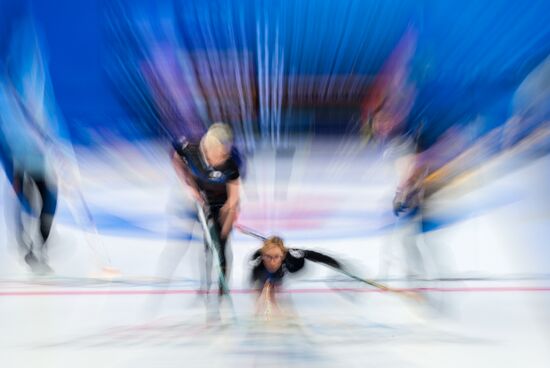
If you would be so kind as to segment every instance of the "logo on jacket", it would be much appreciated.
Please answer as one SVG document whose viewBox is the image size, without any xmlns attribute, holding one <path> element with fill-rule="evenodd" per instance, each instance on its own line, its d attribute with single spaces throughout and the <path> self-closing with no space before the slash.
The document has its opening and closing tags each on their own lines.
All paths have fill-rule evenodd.
<svg viewBox="0 0 550 368">
<path fill-rule="evenodd" d="M 209 177 L 212 179 L 218 179 L 222 177 L 222 172 L 218 171 L 212 171 L 211 173 L 210 171 Z"/>
</svg>

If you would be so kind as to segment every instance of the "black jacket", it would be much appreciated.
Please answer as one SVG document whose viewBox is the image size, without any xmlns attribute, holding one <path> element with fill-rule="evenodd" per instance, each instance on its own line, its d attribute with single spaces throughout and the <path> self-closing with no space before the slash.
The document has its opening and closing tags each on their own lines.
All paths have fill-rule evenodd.
<svg viewBox="0 0 550 368">
<path fill-rule="evenodd" d="M 274 283 L 280 283 L 287 272 L 294 273 L 299 271 L 304 268 L 306 260 L 324 264 L 330 267 L 341 270 L 342 266 L 338 261 L 331 257 L 321 253 L 309 250 L 299 250 L 301 249 L 289 248 L 280 268 L 276 271 L 272 273 L 267 270 L 263 263 L 262 258 L 261 251 L 257 250 L 253 255 L 250 262 L 253 266 L 251 277 L 252 283 L 260 287 L 267 281 Z"/>
</svg>

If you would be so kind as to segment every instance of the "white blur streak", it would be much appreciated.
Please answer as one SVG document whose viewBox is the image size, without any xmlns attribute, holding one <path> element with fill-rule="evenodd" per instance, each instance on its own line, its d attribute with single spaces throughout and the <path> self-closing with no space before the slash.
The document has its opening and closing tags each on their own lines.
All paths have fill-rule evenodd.
<svg viewBox="0 0 550 368">
<path fill-rule="evenodd" d="M 280 41 L 280 31 L 279 22 L 276 18 L 276 26 L 274 42 L 270 43 L 270 30 L 269 17 L 265 14 L 258 14 L 258 19 L 256 22 L 256 36 L 258 55 L 258 72 L 260 123 L 261 136 L 264 140 L 270 138 L 272 146 L 278 146 L 280 142 L 281 124 L 281 113 L 283 93 L 284 53 L 284 49 Z"/>
</svg>

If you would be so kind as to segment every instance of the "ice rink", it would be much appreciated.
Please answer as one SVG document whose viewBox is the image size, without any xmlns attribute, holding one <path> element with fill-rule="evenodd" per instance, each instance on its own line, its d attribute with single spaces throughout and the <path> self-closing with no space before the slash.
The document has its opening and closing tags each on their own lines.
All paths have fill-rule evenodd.
<svg viewBox="0 0 550 368">
<path fill-rule="evenodd" d="M 334 142 L 303 140 L 292 149 L 259 148 L 249 159 L 239 222 L 264 234 L 279 234 L 293 247 L 323 250 L 347 263 L 358 275 L 394 286 L 418 291 L 423 299 L 414 301 L 401 294 L 385 293 L 315 264 L 287 281 L 281 296 L 290 316 L 267 321 L 254 317 L 255 295 L 247 280 L 249 255 L 261 245 L 256 239 L 235 231 L 231 243 L 233 254 L 230 298 L 223 300 L 217 314 L 217 296 L 200 294 L 204 263 L 204 247 L 199 226 L 189 219 L 189 205 L 172 169 L 166 152 L 153 144 L 122 144 L 102 150 L 77 149 L 81 177 L 80 187 L 95 221 L 87 224 L 84 208 L 62 183 L 57 217 L 49 248 L 49 260 L 55 274 L 35 277 L 27 268 L 15 244 L 10 220 L 15 200 L 2 175 L 2 209 L 0 225 L 0 354 L 3 367 L 131 367 L 520 367 L 550 367 L 550 249 L 548 245 L 550 210 L 549 178 L 550 160 L 549 156 L 502 155 L 487 161 L 482 167 L 436 193 L 426 205 L 428 228 L 423 235 L 414 236 L 417 223 L 392 216 L 391 203 L 397 180 L 397 154 L 365 146 L 350 139 Z M 410 276 L 412 246 L 418 250 L 423 271 Z"/>
</svg>

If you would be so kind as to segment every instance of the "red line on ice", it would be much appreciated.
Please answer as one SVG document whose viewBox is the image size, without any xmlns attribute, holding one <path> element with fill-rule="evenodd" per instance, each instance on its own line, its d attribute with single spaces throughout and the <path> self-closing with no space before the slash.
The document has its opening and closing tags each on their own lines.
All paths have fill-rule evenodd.
<svg viewBox="0 0 550 368">
<path fill-rule="evenodd" d="M 146 289 L 130 290 L 126 289 L 100 290 L 39 290 L 17 291 L 0 291 L 0 297 L 31 296 L 69 296 L 73 295 L 90 296 L 103 295 L 107 296 L 112 295 L 118 296 L 131 295 L 159 295 L 182 294 L 205 294 L 205 291 L 192 289 Z M 427 287 L 425 288 L 399 288 L 398 291 L 427 292 L 461 292 L 465 293 L 476 292 L 546 292 L 550 291 L 550 287 L 459 287 L 455 288 L 451 287 Z M 281 293 L 298 294 L 317 294 L 341 292 L 378 293 L 383 293 L 388 292 L 378 289 L 356 288 L 307 288 L 303 289 L 292 289 L 280 290 Z M 257 291 L 253 289 L 236 289 L 231 291 L 231 294 L 253 294 Z M 210 293 L 217 293 L 217 291 L 210 291 Z"/>
</svg>

